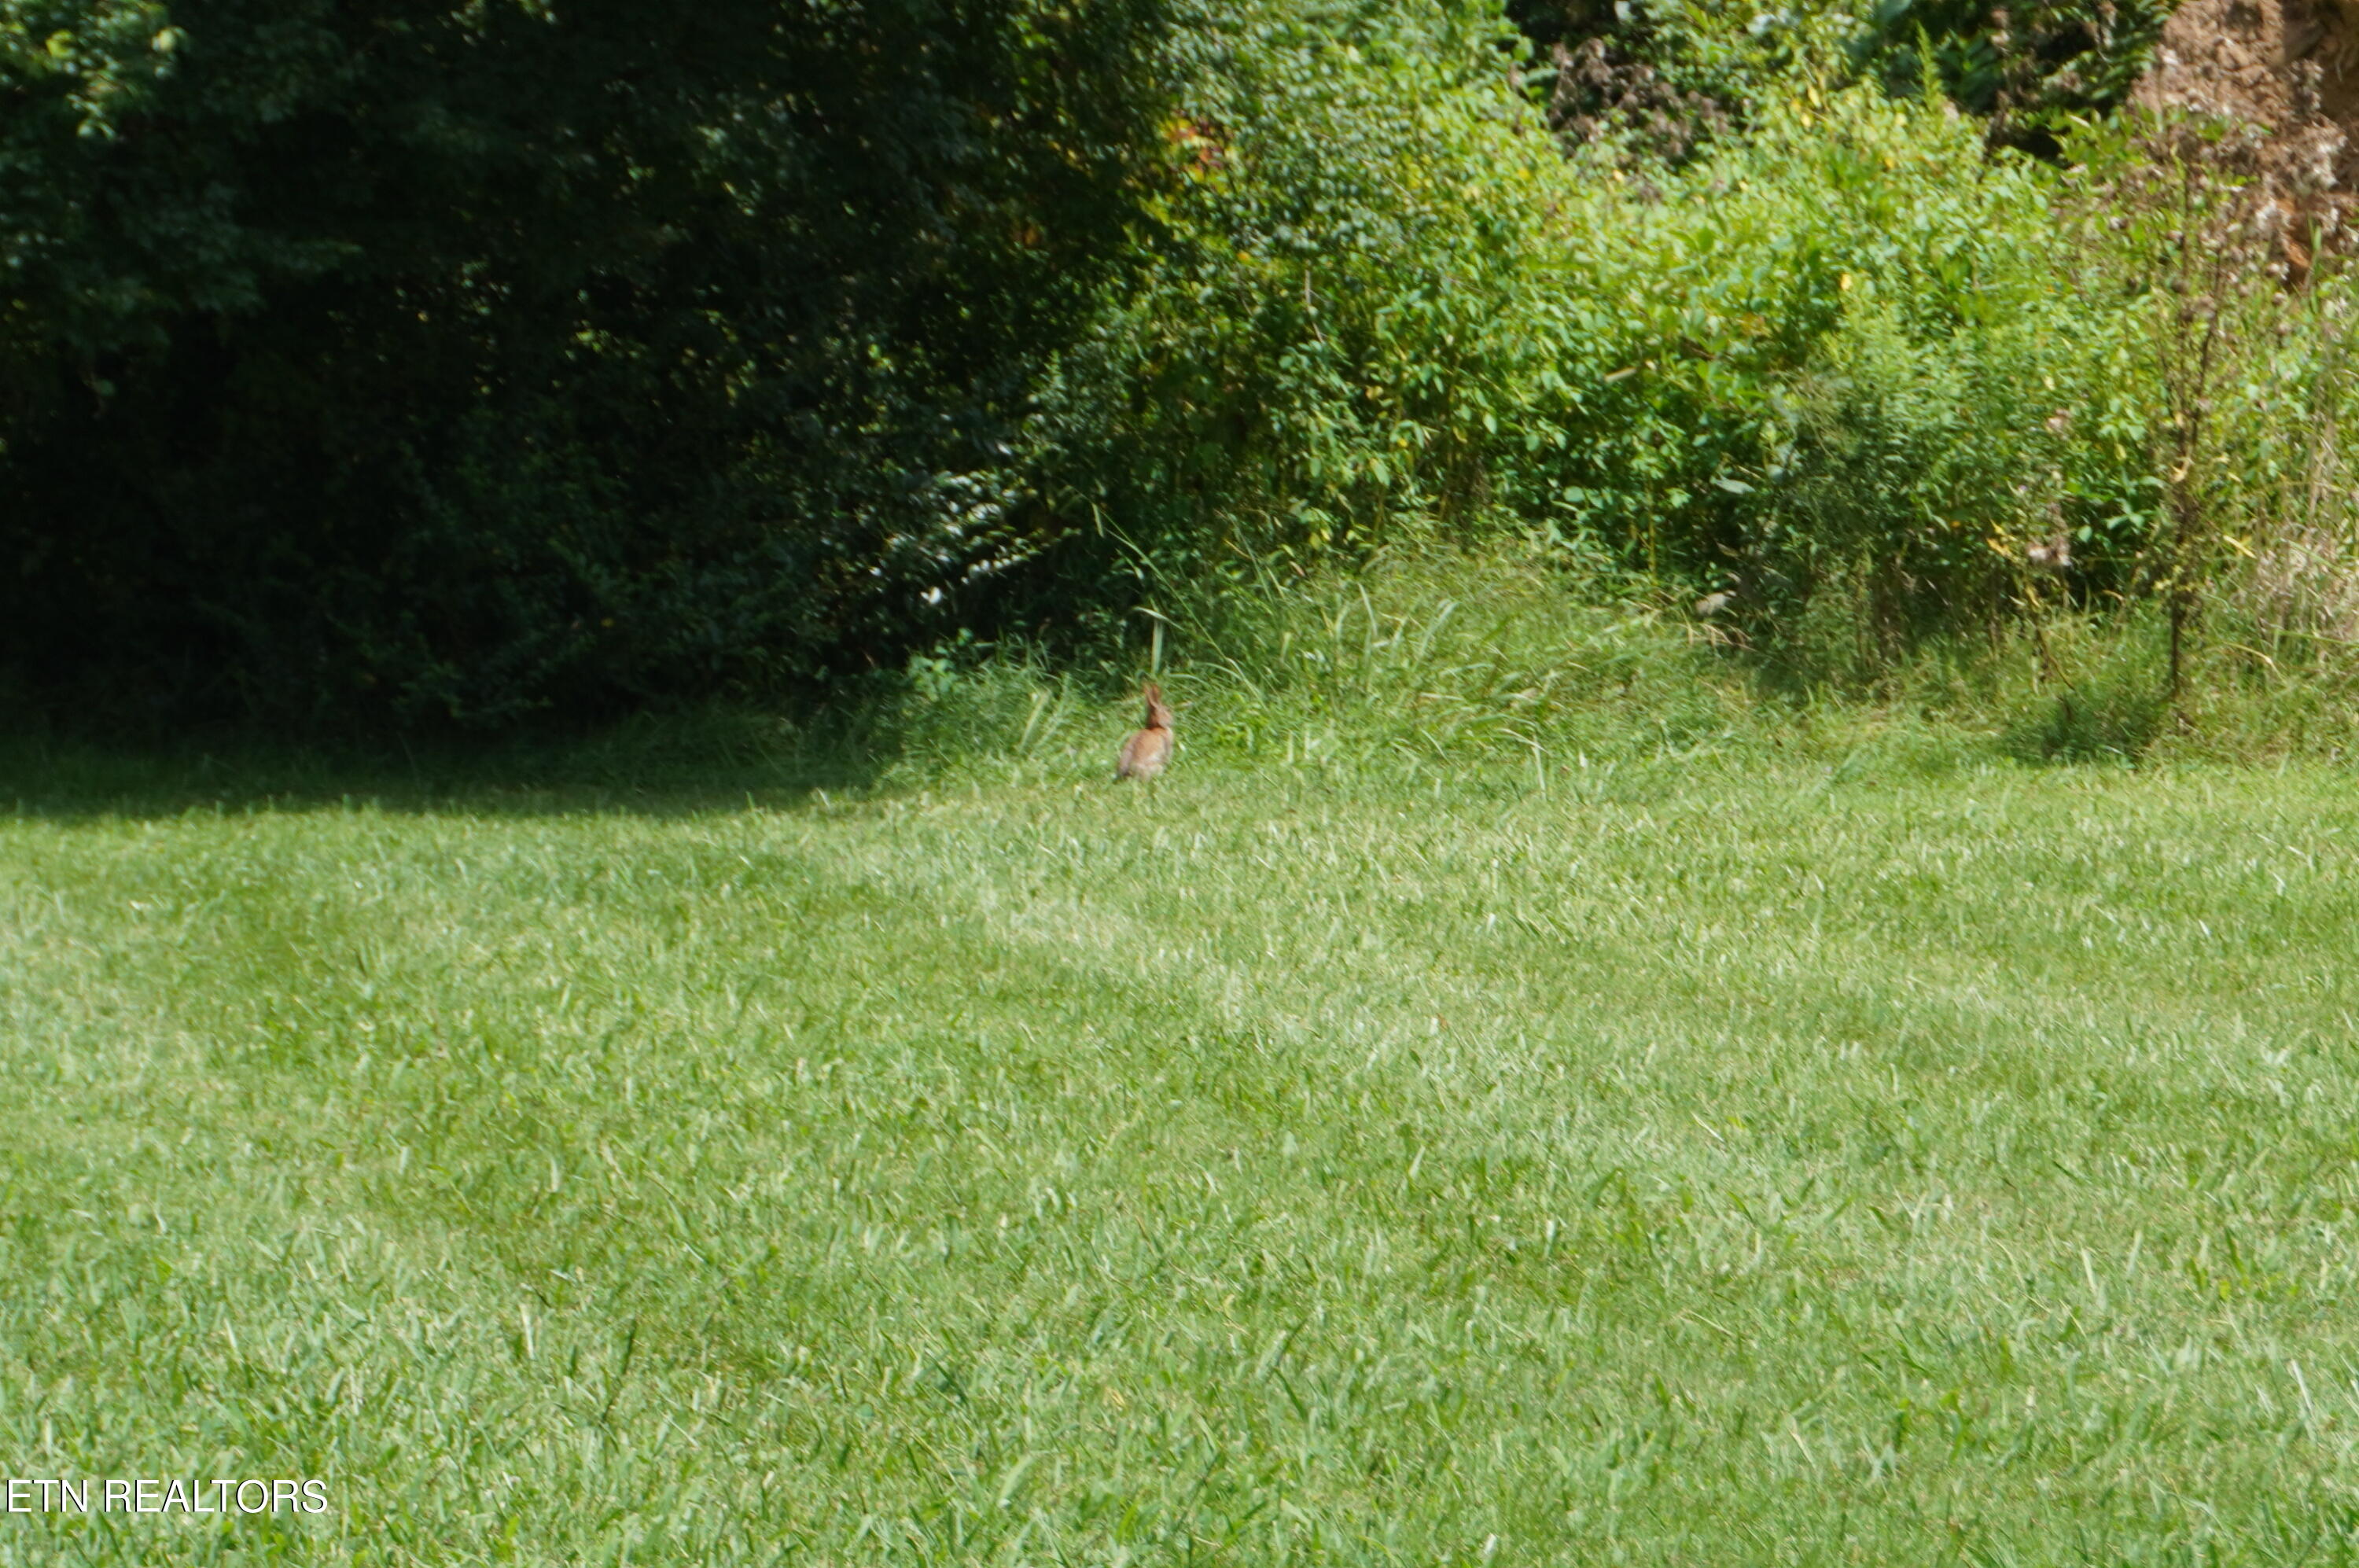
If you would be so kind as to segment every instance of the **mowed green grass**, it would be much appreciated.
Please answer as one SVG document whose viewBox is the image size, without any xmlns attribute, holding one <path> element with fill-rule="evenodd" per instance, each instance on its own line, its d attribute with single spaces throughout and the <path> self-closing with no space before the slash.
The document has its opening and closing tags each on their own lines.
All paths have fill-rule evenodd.
<svg viewBox="0 0 2359 1568">
<path fill-rule="evenodd" d="M 2347 774 L 1993 769 L 1885 779 L 1733 765 L 1462 778 L 1226 767 L 1186 757 L 1153 791 L 1042 768 L 891 798 L 675 810 L 491 793 L 408 809 L 341 804 L 114 813 L 26 810 L 0 822 L 0 1442 L 13 1475 L 324 1476 L 334 1509 L 318 1519 L 0 1517 L 0 1563 L 1631 1563 L 2339 1562 L 2359 1542 L 2359 804 Z"/>
</svg>

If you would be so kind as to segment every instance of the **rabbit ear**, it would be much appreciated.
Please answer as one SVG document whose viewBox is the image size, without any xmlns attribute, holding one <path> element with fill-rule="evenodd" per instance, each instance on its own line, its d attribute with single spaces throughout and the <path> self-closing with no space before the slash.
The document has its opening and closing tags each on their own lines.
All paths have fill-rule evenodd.
<svg viewBox="0 0 2359 1568">
<path fill-rule="evenodd" d="M 1161 699 L 1159 686 L 1153 682 L 1149 682 L 1145 685 L 1144 693 L 1147 700 L 1153 702 L 1159 702 Z"/>
</svg>

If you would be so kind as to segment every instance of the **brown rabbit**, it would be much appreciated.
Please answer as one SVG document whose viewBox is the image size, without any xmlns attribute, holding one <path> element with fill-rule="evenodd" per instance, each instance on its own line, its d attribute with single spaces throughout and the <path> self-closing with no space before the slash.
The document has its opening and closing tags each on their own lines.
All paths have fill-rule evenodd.
<svg viewBox="0 0 2359 1568">
<path fill-rule="evenodd" d="M 1147 709 L 1146 725 L 1129 735 L 1121 748 L 1117 764 L 1116 780 L 1130 779 L 1153 779 L 1164 770 L 1173 750 L 1173 712 L 1163 702 L 1158 685 L 1148 682 L 1144 689 Z"/>
</svg>

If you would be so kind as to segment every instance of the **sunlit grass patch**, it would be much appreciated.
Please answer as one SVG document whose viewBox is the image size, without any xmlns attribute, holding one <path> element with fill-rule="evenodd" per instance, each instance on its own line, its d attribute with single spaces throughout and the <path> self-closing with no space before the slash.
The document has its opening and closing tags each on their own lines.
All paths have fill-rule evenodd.
<svg viewBox="0 0 2359 1568">
<path fill-rule="evenodd" d="M 325 1475 L 337 1506 L 323 1520 L 10 1519 L 0 1561 L 1201 1561 L 1949 1560 L 2291 1560 L 2343 1538 L 2353 1421 L 2352 804 L 2337 774 L 2022 768 L 1903 738 L 1795 762 L 1734 751 L 1412 768 L 1205 743 L 1152 789 L 1104 779 L 1126 709 L 1080 699 L 1049 745 L 906 790 L 694 801 L 502 794 L 14 818 L 2 843 L 0 1428 L 17 1474 Z"/>
</svg>

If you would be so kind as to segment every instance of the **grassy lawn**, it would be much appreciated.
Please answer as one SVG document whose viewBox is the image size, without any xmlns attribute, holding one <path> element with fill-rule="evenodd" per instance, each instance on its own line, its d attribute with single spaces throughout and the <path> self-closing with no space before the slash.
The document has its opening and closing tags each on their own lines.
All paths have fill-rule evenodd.
<svg viewBox="0 0 2359 1568">
<path fill-rule="evenodd" d="M 324 1476 L 334 1506 L 319 1518 L 0 1518 L 0 1563 L 2289 1563 L 2340 1561 L 2359 1550 L 2359 800 L 2344 773 L 1970 768 L 1933 779 L 1724 765 L 1460 779 L 1182 760 L 1153 792 L 1045 766 L 891 797 L 620 800 L 485 790 L 428 801 L 22 806 L 0 824 L 0 1454 L 16 1476 Z"/>
</svg>

